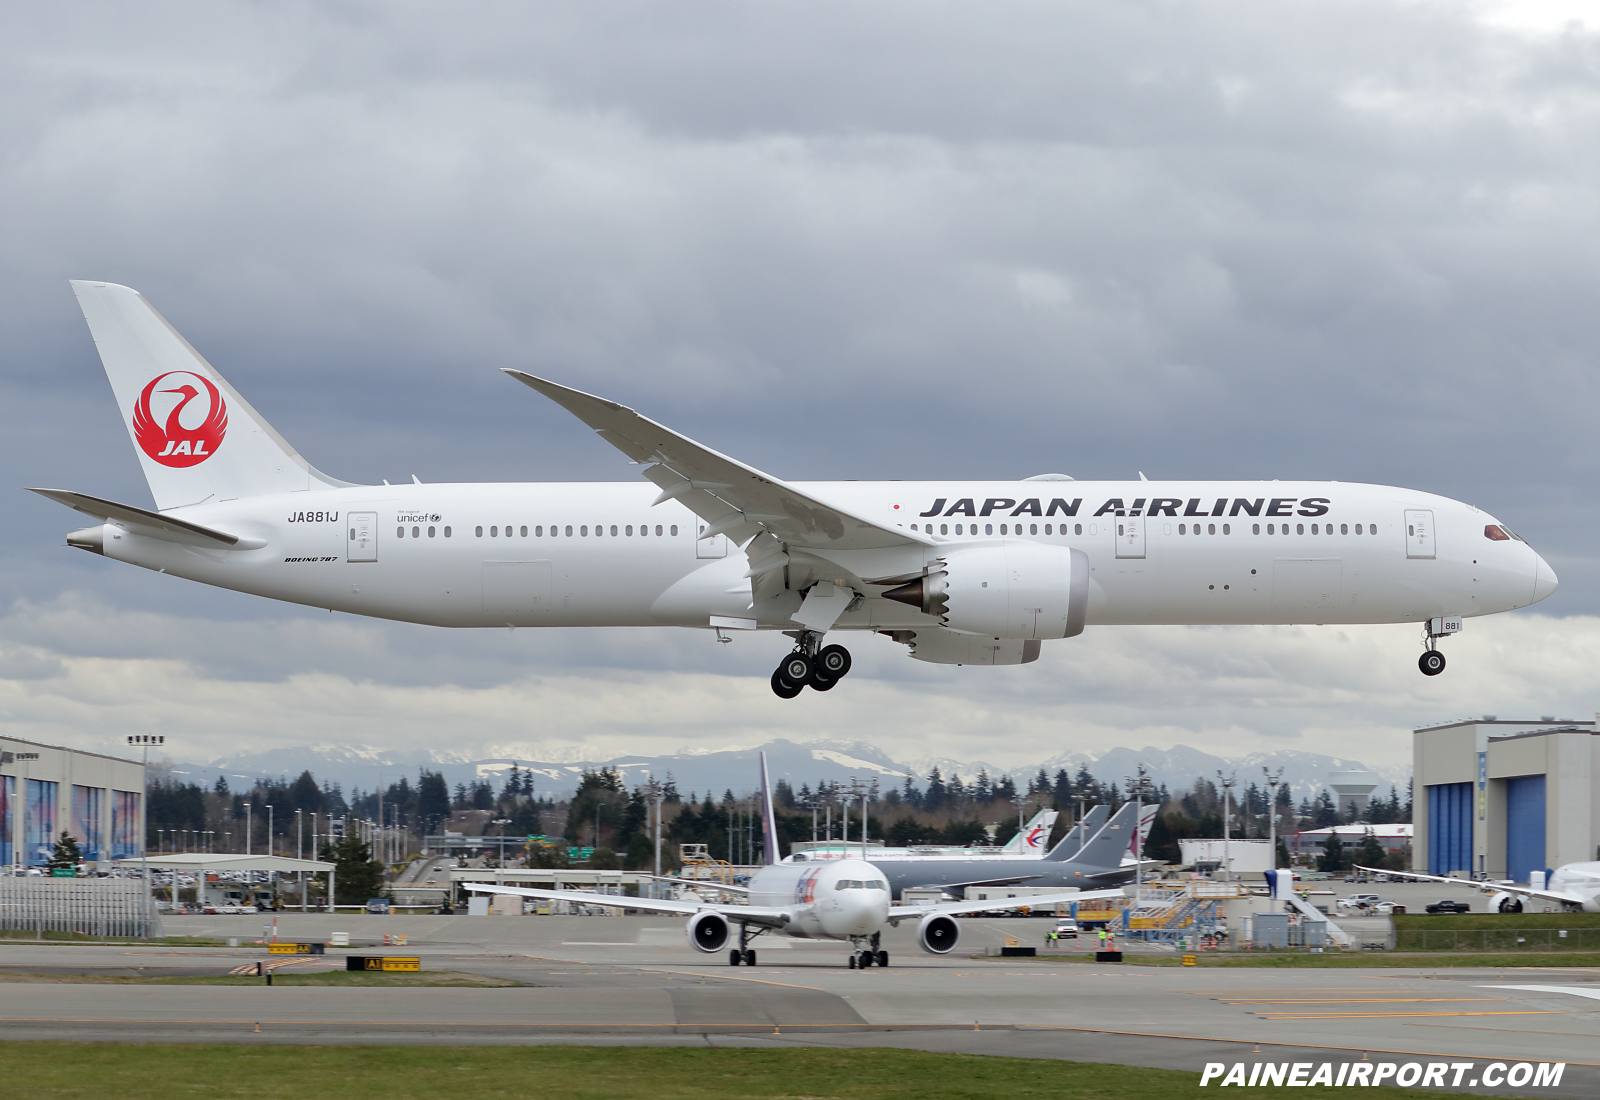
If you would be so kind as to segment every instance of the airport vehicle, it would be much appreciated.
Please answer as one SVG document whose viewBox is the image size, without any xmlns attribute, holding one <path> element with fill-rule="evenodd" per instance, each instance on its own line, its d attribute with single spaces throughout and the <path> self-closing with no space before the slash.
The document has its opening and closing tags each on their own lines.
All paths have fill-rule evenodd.
<svg viewBox="0 0 1600 1100">
<path fill-rule="evenodd" d="M 1340 910 L 1357 910 L 1366 909 L 1380 900 L 1379 895 L 1368 893 L 1357 893 L 1348 895 L 1335 901 L 1335 907 Z"/>
<path fill-rule="evenodd" d="M 1430 915 L 1466 913 L 1470 911 L 1471 907 L 1467 902 L 1451 899 L 1442 899 L 1425 905 L 1425 912 Z"/>
<path fill-rule="evenodd" d="M 1525 901 L 1536 900 L 1556 903 L 1566 912 L 1600 912 L 1600 861 L 1579 861 L 1560 866 L 1551 873 L 1542 887 L 1409 872 L 1389 871 L 1385 873 L 1412 881 L 1426 881 L 1462 885 L 1490 895 L 1489 908 L 1491 912 L 1521 912 Z"/>
<path fill-rule="evenodd" d="M 1127 803 L 1081 845 L 1071 834 L 1042 859 L 982 860 L 942 857 L 908 861 L 878 861 L 870 851 L 864 858 L 886 876 L 893 896 L 899 897 L 907 888 L 939 887 L 955 895 L 969 887 L 991 886 L 1067 887 L 1094 888 L 1120 885 L 1135 877 L 1135 868 L 1122 862 L 1137 810 L 1135 803 Z"/>
<path fill-rule="evenodd" d="M 767 932 L 802 939 L 833 939 L 852 943 L 849 968 L 886 967 L 890 958 L 881 945 L 882 930 L 906 920 L 916 920 L 918 945 L 931 954 L 947 954 L 957 946 L 960 936 L 959 915 L 992 910 L 994 901 L 940 903 L 932 905 L 893 905 L 887 882 L 877 867 L 856 858 L 801 862 L 778 862 L 774 857 L 779 850 L 764 752 L 760 759 L 764 851 L 767 859 L 743 891 L 747 904 L 629 898 L 595 892 L 515 887 L 481 883 L 462 883 L 465 889 L 492 894 L 510 894 L 608 909 L 622 908 L 685 915 L 687 940 L 699 951 L 712 955 L 729 947 L 729 965 L 755 966 L 757 959 L 750 942 Z M 1105 897 L 1123 897 L 1120 889 L 1043 895 L 1027 898 L 1029 906 L 1046 906 Z"/>
<path fill-rule="evenodd" d="M 1053 931 L 1056 938 L 1061 939 L 1066 938 L 1077 939 L 1079 935 L 1079 926 L 1076 920 L 1069 918 L 1062 918 L 1057 920 Z"/>
<path fill-rule="evenodd" d="M 155 510 L 61 489 L 33 490 L 94 520 L 66 537 L 71 546 L 185 579 L 332 611 L 447 627 L 661 626 L 784 632 L 795 644 L 770 679 L 779 697 L 832 688 L 853 666 L 846 647 L 824 642 L 830 632 L 875 632 L 905 645 L 916 660 L 945 664 L 1006 665 L 1034 662 L 1046 640 L 1076 637 L 1090 625 L 1418 623 L 1422 626 L 1421 670 L 1436 676 L 1446 665 L 1437 643 L 1469 618 L 1529 606 L 1555 591 L 1557 576 L 1512 529 L 1472 505 L 1408 488 L 1333 482 L 1076 481 L 1059 473 L 1006 481 L 789 483 L 714 451 L 618 404 L 523 372 L 506 373 L 578 417 L 640 468 L 645 483 L 351 484 L 315 470 L 134 289 L 79 280 L 74 286 L 154 499 Z M 806 438 L 799 405 L 786 430 Z"/>
</svg>

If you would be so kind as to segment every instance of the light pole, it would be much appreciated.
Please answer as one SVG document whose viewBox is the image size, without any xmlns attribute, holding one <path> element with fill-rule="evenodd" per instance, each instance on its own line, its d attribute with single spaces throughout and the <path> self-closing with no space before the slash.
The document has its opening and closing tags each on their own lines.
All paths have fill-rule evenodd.
<svg viewBox="0 0 1600 1100">
<path fill-rule="evenodd" d="M 1134 852 L 1136 872 L 1136 896 L 1142 889 L 1143 836 L 1142 831 L 1142 804 L 1144 794 L 1152 790 L 1153 785 L 1145 765 L 1139 764 L 1134 777 L 1125 777 L 1125 782 L 1131 799 L 1135 801 L 1136 807 Z"/>
<path fill-rule="evenodd" d="M 492 823 L 500 826 L 499 842 L 499 854 L 496 869 L 497 874 L 496 879 L 497 886 L 502 884 L 503 876 L 504 852 L 504 826 L 512 822 L 510 818 L 495 818 Z"/>
<path fill-rule="evenodd" d="M 147 936 L 149 925 L 149 903 L 151 895 L 151 886 L 147 856 L 147 831 L 148 817 L 147 800 L 148 786 L 147 773 L 149 748 L 151 744 L 164 745 L 164 735 L 128 735 L 127 740 L 130 745 L 139 744 L 142 748 L 140 816 L 138 834 L 140 842 L 141 871 L 144 881 L 144 921 Z"/>
<path fill-rule="evenodd" d="M 1278 864 L 1276 848 L 1276 791 L 1282 780 L 1283 768 L 1279 768 L 1276 774 L 1270 772 L 1264 765 L 1262 769 L 1270 790 L 1268 809 L 1270 856 L 1273 868 L 1276 869 Z"/>
<path fill-rule="evenodd" d="M 268 835 L 266 839 L 267 853 L 270 857 L 274 854 L 273 847 L 273 841 L 274 805 L 269 800 L 267 807 L 269 814 L 269 822 Z"/>
<path fill-rule="evenodd" d="M 875 799 L 878 793 L 880 777 L 875 775 L 868 780 L 852 776 L 842 792 L 846 795 L 844 804 L 847 808 L 849 802 L 858 797 L 861 801 L 862 824 L 861 835 L 862 859 L 866 860 L 868 836 L 868 797 Z M 848 811 L 846 810 L 843 817 L 845 823 L 846 843 L 848 843 Z"/>
<path fill-rule="evenodd" d="M 1224 862 L 1225 880 L 1232 882 L 1230 843 L 1231 836 L 1230 827 L 1229 805 L 1232 787 L 1236 785 L 1236 773 L 1225 777 L 1220 770 L 1216 774 L 1223 791 L 1222 806 L 1222 811 L 1224 830 Z"/>
<path fill-rule="evenodd" d="M 251 849 L 253 837 L 252 822 L 252 810 L 253 802 L 248 797 L 244 804 L 244 807 L 246 812 L 247 824 L 245 832 L 246 838 L 246 855 L 251 854 Z"/>
<path fill-rule="evenodd" d="M 661 874 L 662 836 L 661 831 L 661 809 L 664 786 L 652 777 L 642 785 L 642 789 L 654 804 L 655 818 L 653 834 L 654 844 L 654 874 L 658 878 Z"/>
</svg>

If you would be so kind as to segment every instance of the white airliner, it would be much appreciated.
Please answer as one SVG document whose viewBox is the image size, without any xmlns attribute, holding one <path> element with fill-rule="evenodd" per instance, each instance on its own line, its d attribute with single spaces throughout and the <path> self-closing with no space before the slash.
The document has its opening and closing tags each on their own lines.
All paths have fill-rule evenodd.
<svg viewBox="0 0 1600 1100">
<path fill-rule="evenodd" d="M 882 930 L 906 920 L 916 920 L 918 945 L 931 954 L 947 954 L 957 946 L 961 933 L 957 915 L 995 909 L 994 900 L 944 903 L 928 906 L 894 904 L 883 871 L 858 857 L 799 863 L 776 862 L 779 850 L 764 751 L 760 756 L 764 865 L 753 875 L 747 888 L 734 888 L 744 894 L 747 905 L 619 897 L 595 892 L 512 887 L 480 883 L 462 883 L 466 890 L 689 916 L 685 931 L 690 944 L 703 953 L 716 954 L 728 946 L 737 925 L 737 946 L 729 949 L 729 965 L 756 965 L 756 951 L 748 945 L 755 937 L 771 932 L 793 938 L 849 941 L 855 950 L 848 959 L 849 968 L 886 967 L 890 958 L 881 945 Z M 1122 890 L 1064 891 L 1027 897 L 1029 907 L 1045 908 L 1102 898 L 1126 897 Z"/>
<path fill-rule="evenodd" d="M 154 498 L 155 510 L 60 490 L 34 490 L 97 521 L 67 537 L 69 545 L 206 584 L 353 614 L 448 627 L 659 626 L 785 632 L 796 644 L 771 679 L 780 697 L 830 688 L 851 669 L 848 650 L 822 641 L 830 631 L 877 632 L 909 646 L 912 657 L 932 663 L 998 665 L 1031 663 L 1045 640 L 1075 637 L 1089 625 L 1148 624 L 1418 623 L 1423 627 L 1422 671 L 1433 676 L 1445 667 L 1435 640 L 1459 629 L 1462 619 L 1525 607 L 1550 595 L 1558 581 L 1549 566 L 1504 524 L 1474 506 L 1413 489 L 1332 482 L 1080 482 L 1056 473 L 1013 481 L 788 483 L 726 457 L 613 402 L 513 370 L 506 373 L 572 412 L 640 468 L 644 482 L 353 485 L 312 468 L 135 290 L 108 283 L 73 282 Z M 786 413 L 803 433 L 806 404 Z"/>
<path fill-rule="evenodd" d="M 1600 913 L 1600 861 L 1582 861 L 1563 865 L 1553 870 L 1543 888 L 1506 883 L 1363 867 L 1359 869 L 1378 875 L 1396 875 L 1416 881 L 1427 881 L 1469 886 L 1489 896 L 1488 907 L 1491 912 L 1521 912 L 1524 899 L 1558 903 L 1565 912 Z"/>
</svg>

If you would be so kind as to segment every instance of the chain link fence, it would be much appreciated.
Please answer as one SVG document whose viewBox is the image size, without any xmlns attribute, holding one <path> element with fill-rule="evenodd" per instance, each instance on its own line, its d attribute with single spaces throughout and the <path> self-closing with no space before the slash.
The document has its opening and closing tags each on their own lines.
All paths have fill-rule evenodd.
<svg viewBox="0 0 1600 1100">
<path fill-rule="evenodd" d="M 1546 929 L 1497 928 L 1493 929 L 1404 929 L 1395 933 L 1395 949 L 1403 951 L 1466 951 L 1499 952 L 1503 951 L 1600 950 L 1600 928 Z"/>
</svg>

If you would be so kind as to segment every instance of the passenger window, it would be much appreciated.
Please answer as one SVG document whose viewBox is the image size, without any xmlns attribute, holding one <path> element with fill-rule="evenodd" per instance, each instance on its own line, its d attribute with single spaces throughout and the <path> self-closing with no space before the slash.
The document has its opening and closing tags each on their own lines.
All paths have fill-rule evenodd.
<svg viewBox="0 0 1600 1100">
<path fill-rule="evenodd" d="M 959 523 L 955 525 L 955 534 L 960 535 L 963 533 L 963 525 Z"/>
<path fill-rule="evenodd" d="M 1414 525 L 1408 524 L 1407 530 L 1408 532 L 1408 537 L 1414 537 L 1415 533 Z"/>
<path fill-rule="evenodd" d="M 1369 524 L 1368 529 L 1369 535 L 1377 535 L 1377 529 L 1375 524 Z"/>
<path fill-rule="evenodd" d="M 452 536 L 452 529 L 450 526 L 446 526 L 443 531 L 444 537 L 449 538 Z"/>
<path fill-rule="evenodd" d="M 498 526 L 491 525 L 489 533 L 491 537 L 498 537 Z"/>
<path fill-rule="evenodd" d="M 625 535 L 631 537 L 634 533 L 632 524 L 625 527 Z"/>
<path fill-rule="evenodd" d="M 655 530 L 655 536 L 662 536 L 663 532 L 663 529 L 661 525 L 656 525 Z M 675 534 L 675 527 L 674 532 Z"/>
<path fill-rule="evenodd" d="M 1223 534 L 1226 536 L 1231 534 L 1231 525 L 1225 523 L 1222 528 Z"/>
<path fill-rule="evenodd" d="M 1211 535 L 1216 535 L 1216 524 L 1208 524 L 1207 527 L 1208 528 L 1207 533 Z"/>
<path fill-rule="evenodd" d="M 528 526 L 524 525 L 520 527 L 520 537 L 527 537 L 529 533 Z"/>
<path fill-rule="evenodd" d="M 476 537 L 482 537 L 484 533 L 483 527 L 481 525 L 476 527 L 475 531 Z"/>
<path fill-rule="evenodd" d="M 1304 524 L 1296 524 L 1296 533 L 1303 535 L 1304 533 Z M 1287 524 L 1285 529 L 1287 530 Z"/>
<path fill-rule="evenodd" d="M 1179 535 L 1187 535 L 1187 525 L 1181 522 L 1178 526 L 1178 531 Z"/>
<path fill-rule="evenodd" d="M 1038 524 L 1030 524 L 1029 526 L 1031 535 L 1038 535 Z"/>
<path fill-rule="evenodd" d="M 436 537 L 436 529 L 433 525 L 428 528 L 428 537 L 432 538 Z"/>
<path fill-rule="evenodd" d="M 1080 524 L 1074 524 L 1074 533 L 1077 535 L 1083 535 L 1083 526 Z"/>
<path fill-rule="evenodd" d="M 1347 535 L 1349 532 L 1347 524 L 1340 524 L 1340 535 Z"/>
<path fill-rule="evenodd" d="M 949 534 L 949 526 L 946 524 L 940 524 L 940 534 L 945 535 Z"/>
<path fill-rule="evenodd" d="M 414 526 L 411 533 L 411 537 L 416 538 L 420 538 L 420 531 L 419 527 Z"/>
<path fill-rule="evenodd" d="M 1275 525 L 1269 523 L 1267 526 L 1267 535 L 1273 535 L 1276 533 L 1275 529 Z"/>
<path fill-rule="evenodd" d="M 1053 524 L 1045 524 L 1045 534 L 1050 536 L 1053 532 Z M 1065 533 L 1064 528 L 1063 529 L 1063 533 Z"/>
<path fill-rule="evenodd" d="M 985 533 L 992 535 L 993 533 L 993 524 L 985 524 Z"/>
<path fill-rule="evenodd" d="M 1259 536 L 1261 532 L 1261 528 L 1259 524 L 1252 524 L 1252 534 Z"/>
<path fill-rule="evenodd" d="M 618 535 L 618 527 L 615 525 L 611 525 L 610 530 L 610 535 L 614 537 Z"/>
<path fill-rule="evenodd" d="M 670 528 L 670 535 L 674 537 L 678 535 L 678 526 L 673 524 Z M 659 534 L 659 527 L 658 532 Z"/>
<path fill-rule="evenodd" d="M 1119 538 L 1125 534 L 1125 525 L 1119 524 L 1117 527 L 1117 531 Z"/>
<path fill-rule="evenodd" d="M 566 537 L 572 537 L 574 532 L 572 525 L 566 525 L 564 531 Z"/>
<path fill-rule="evenodd" d="M 1311 532 L 1314 536 L 1319 533 L 1318 524 L 1314 523 L 1311 526 Z"/>
<path fill-rule="evenodd" d="M 397 527 L 397 538 L 403 538 L 405 534 L 405 530 L 404 527 Z"/>
<path fill-rule="evenodd" d="M 544 532 L 542 525 L 535 527 L 535 537 L 543 537 Z"/>
<path fill-rule="evenodd" d="M 1357 536 L 1363 534 L 1363 525 L 1359 523 L 1356 524 L 1354 529 Z"/>
<path fill-rule="evenodd" d="M 580 525 L 579 531 L 580 533 L 580 537 L 588 537 L 588 525 Z"/>
</svg>

